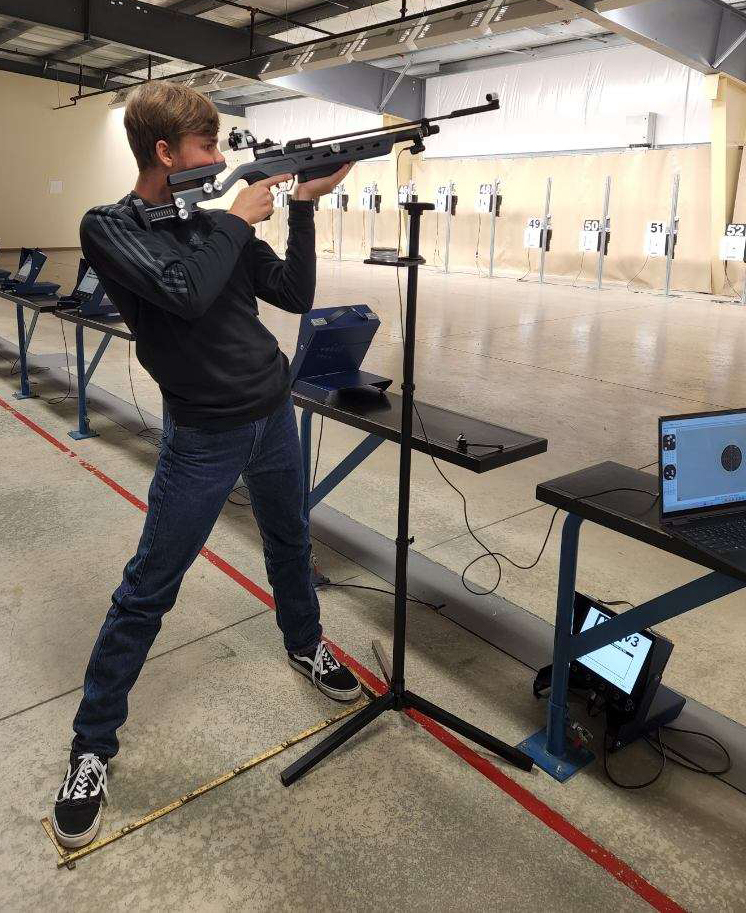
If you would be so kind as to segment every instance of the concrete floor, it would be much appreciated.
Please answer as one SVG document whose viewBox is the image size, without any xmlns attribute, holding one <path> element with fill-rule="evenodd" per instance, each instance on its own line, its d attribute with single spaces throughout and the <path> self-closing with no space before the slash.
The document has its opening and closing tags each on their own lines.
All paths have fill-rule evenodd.
<svg viewBox="0 0 746 913">
<path fill-rule="evenodd" d="M 277 773 L 305 749 L 298 745 L 184 808 L 80 862 L 75 872 L 55 869 L 56 853 L 39 824 L 61 775 L 84 666 L 122 566 L 134 549 L 142 523 L 142 512 L 6 410 L 0 408 L 0 517 L 6 530 L 0 564 L 0 720 L 4 760 L 0 782 L 0 901 L 9 910 L 46 909 L 61 903 L 98 910 L 103 893 L 111 909 L 252 910 L 352 908 L 532 910 L 671 909 L 619 865 L 623 863 L 673 901 L 690 910 L 746 910 L 746 799 L 723 784 L 670 766 L 653 788 L 628 793 L 609 784 L 599 762 L 562 786 L 541 772 L 518 773 L 496 760 L 496 778 L 460 757 L 409 718 L 389 714 L 305 779 L 285 790 Z M 746 337 L 741 310 L 700 298 L 676 298 L 482 279 L 421 271 L 417 398 L 549 438 L 549 453 L 481 477 L 448 466 L 445 473 L 467 494 L 471 524 L 486 542 L 526 564 L 536 556 L 552 513 L 533 498 L 535 483 L 607 458 L 641 468 L 655 461 L 656 421 L 661 414 L 744 405 L 746 376 L 736 368 Z M 116 829 L 340 710 L 286 666 L 272 610 L 202 557 L 187 577 L 177 607 L 167 620 L 135 692 L 110 781 L 112 797 L 102 832 Z M 411 607 L 407 676 L 411 688 L 514 744 L 542 725 L 544 708 L 531 698 L 531 671 L 428 609 Z M 746 631 L 742 597 L 736 595 L 660 627 L 676 644 L 665 678 L 670 685 L 745 725 L 740 676 Z M 139 498 L 145 498 L 157 451 L 103 413 L 90 413 L 100 438 L 74 443 L 65 434 L 75 423 L 75 400 L 48 404 L 61 388 L 38 372 L 38 399 L 15 402 L 8 364 L 0 360 L 0 398 Z M 695 566 L 586 525 L 578 588 L 607 599 L 643 600 L 698 575 Z M 401 339 L 394 274 L 351 263 L 320 262 L 317 305 L 368 302 L 383 320 L 366 365 L 400 383 Z M 458 573 L 479 551 L 465 532 L 460 501 L 440 479 L 428 457 L 413 455 L 412 530 L 418 551 Z M 327 636 L 368 669 L 376 670 L 369 641 L 391 638 L 392 599 L 359 589 L 324 591 L 321 614 Z M 327 499 L 331 506 L 394 538 L 398 450 L 387 443 Z M 228 504 L 207 545 L 265 589 L 260 543 L 250 511 Z M 500 593 L 538 616 L 553 620 L 558 550 L 557 528 L 540 563 L 531 573 L 506 568 Z M 96 373 L 96 384 L 131 402 L 126 343 L 114 340 Z M 365 569 L 317 542 L 323 569 L 334 580 L 381 586 Z M 319 470 L 323 474 L 361 438 L 353 431 L 326 421 Z M 267 307 L 263 315 L 287 353 L 294 351 L 298 319 Z M 139 406 L 159 415 L 161 402 L 155 385 L 133 360 L 133 381 Z M 643 780 L 657 761 L 648 748 L 634 746 L 617 776 Z M 58 320 L 41 318 L 31 351 L 64 352 Z M 72 286 L 77 252 L 52 252 L 45 276 Z M 0 356 L 11 357 L 15 310 L 0 301 Z M 515 781 L 561 817 L 515 800 Z M 495 570 L 486 560 L 472 568 L 469 580 L 491 586 Z M 617 858 L 586 846 L 578 830 Z"/>
</svg>

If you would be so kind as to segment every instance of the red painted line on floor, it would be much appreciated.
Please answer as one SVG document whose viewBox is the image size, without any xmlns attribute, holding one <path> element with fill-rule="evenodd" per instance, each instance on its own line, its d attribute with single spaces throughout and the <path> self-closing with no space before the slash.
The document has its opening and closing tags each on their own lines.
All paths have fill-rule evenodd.
<svg viewBox="0 0 746 913">
<path fill-rule="evenodd" d="M 548 827 L 648 903 L 655 909 L 664 913 L 686 913 L 685 909 L 643 878 L 624 862 L 574 826 L 564 817 L 476 752 L 446 729 L 413 709 L 407 709 L 408 716 Z M 134 506 L 145 513 L 147 505 L 96 467 L 80 457 L 44 429 L 0 398 L 0 406 L 61 451 L 76 459 L 81 466 Z M 273 597 L 267 592 L 215 553 L 205 547 L 199 552 L 215 566 L 266 605 L 275 609 Z M 380 695 L 386 691 L 386 683 L 331 641 L 327 641 L 339 660 L 343 662 L 372 690 Z"/>
</svg>

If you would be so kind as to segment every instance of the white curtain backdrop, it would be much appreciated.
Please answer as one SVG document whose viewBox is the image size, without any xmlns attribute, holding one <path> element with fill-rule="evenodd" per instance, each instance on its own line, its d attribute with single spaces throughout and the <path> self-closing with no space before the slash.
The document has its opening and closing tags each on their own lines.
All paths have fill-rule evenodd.
<svg viewBox="0 0 746 913">
<path fill-rule="evenodd" d="M 466 74 L 433 78 L 427 82 L 426 113 L 431 116 L 482 103 L 487 92 L 498 92 L 502 109 L 494 115 L 483 115 L 441 124 L 441 133 L 428 141 L 425 157 L 447 157 L 625 147 L 629 144 L 626 117 L 652 112 L 658 114 L 656 144 L 710 142 L 710 103 L 702 92 L 703 75 L 641 46 L 630 46 L 551 59 L 532 61 Z"/>
<path fill-rule="evenodd" d="M 246 108 L 246 112 L 249 128 L 260 141 L 269 138 L 278 143 L 305 137 L 316 138 L 367 129 L 374 129 L 382 125 L 381 115 L 313 98 L 303 98 L 290 101 L 285 101 Z"/>
</svg>

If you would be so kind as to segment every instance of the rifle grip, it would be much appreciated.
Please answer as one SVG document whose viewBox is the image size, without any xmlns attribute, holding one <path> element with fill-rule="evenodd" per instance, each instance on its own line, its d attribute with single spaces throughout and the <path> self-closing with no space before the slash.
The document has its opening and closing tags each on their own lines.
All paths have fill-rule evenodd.
<svg viewBox="0 0 746 913">
<path fill-rule="evenodd" d="M 298 171 L 297 178 L 299 183 L 304 183 L 309 180 L 316 178 L 325 177 L 334 174 L 341 166 L 335 165 L 330 166 L 322 166 L 308 170 Z"/>
</svg>

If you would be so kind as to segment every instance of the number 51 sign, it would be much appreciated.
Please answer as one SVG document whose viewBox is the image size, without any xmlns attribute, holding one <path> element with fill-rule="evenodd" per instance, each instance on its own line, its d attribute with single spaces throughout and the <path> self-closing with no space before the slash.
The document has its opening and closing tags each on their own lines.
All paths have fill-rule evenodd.
<svg viewBox="0 0 746 913">
<path fill-rule="evenodd" d="M 668 241 L 668 233 L 666 225 L 660 221 L 651 221 L 648 225 L 646 230 L 644 246 L 644 253 L 651 258 L 660 257 L 665 257 L 667 253 Z"/>
</svg>

